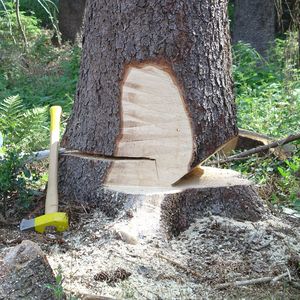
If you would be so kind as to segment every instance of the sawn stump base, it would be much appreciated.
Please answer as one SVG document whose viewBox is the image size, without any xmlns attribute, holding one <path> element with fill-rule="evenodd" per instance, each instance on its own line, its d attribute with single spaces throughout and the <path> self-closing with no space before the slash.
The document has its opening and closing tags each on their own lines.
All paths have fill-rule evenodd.
<svg viewBox="0 0 300 300">
<path fill-rule="evenodd" d="M 203 167 L 205 173 L 200 177 L 192 176 L 181 181 L 175 186 L 163 187 L 107 186 L 102 185 L 100 181 L 96 183 L 94 178 L 101 178 L 101 174 L 109 165 L 110 161 L 99 161 L 69 156 L 65 156 L 60 159 L 65 172 L 74 170 L 74 173 L 67 176 L 60 176 L 59 188 L 60 194 L 60 199 L 83 202 L 98 205 L 108 216 L 117 216 L 120 212 L 131 211 L 131 217 L 127 223 L 137 236 L 141 237 L 155 234 L 161 232 L 168 236 L 177 235 L 188 228 L 194 219 L 212 215 L 218 215 L 239 220 L 257 221 L 269 216 L 269 211 L 263 201 L 258 195 L 252 183 L 235 171 L 208 167 Z M 75 196 L 71 199 L 65 199 L 71 194 Z M 78 173 L 78 168 L 82 170 Z"/>
</svg>

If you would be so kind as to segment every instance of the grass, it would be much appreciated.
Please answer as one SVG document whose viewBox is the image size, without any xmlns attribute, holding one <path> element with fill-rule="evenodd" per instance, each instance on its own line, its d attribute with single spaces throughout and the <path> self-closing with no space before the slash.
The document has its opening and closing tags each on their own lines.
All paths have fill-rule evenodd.
<svg viewBox="0 0 300 300">
<path fill-rule="evenodd" d="M 286 40 L 277 40 L 275 47 L 270 50 L 269 59 L 265 60 L 253 49 L 249 45 L 239 44 L 234 47 L 233 56 L 234 65 L 233 70 L 236 89 L 236 98 L 238 109 L 238 123 L 240 127 L 276 137 L 284 136 L 299 131 L 300 101 L 300 69 L 296 67 L 297 59 L 297 40 L 296 35 L 289 35 Z"/>
</svg>

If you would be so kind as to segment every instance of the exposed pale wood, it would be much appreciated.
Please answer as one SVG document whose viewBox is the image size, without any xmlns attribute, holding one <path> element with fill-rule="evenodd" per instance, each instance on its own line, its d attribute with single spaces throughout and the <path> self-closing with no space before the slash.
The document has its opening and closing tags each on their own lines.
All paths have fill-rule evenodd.
<svg viewBox="0 0 300 300">
<path fill-rule="evenodd" d="M 80 77 L 73 108 L 61 145 L 69 150 L 75 150 L 109 156 L 118 156 L 119 141 L 125 141 L 123 126 L 124 109 L 122 101 L 122 87 L 135 73 L 128 74 L 129 69 L 149 65 L 163 69 L 171 79 L 171 85 L 178 82 L 181 107 L 188 116 L 193 138 L 193 150 L 192 157 L 184 157 L 193 168 L 203 161 L 237 133 L 231 74 L 230 44 L 227 14 L 227 2 L 212 3 L 208 0 L 202 1 L 162 1 L 154 3 L 150 1 L 143 1 L 142 7 L 140 1 L 93 1 L 88 2 L 86 10 L 85 29 Z M 134 119 L 148 115 L 148 107 L 137 106 L 130 102 L 130 109 L 134 109 Z M 166 92 L 165 87 L 170 87 L 163 72 L 163 80 L 150 86 L 160 88 L 154 92 L 162 95 Z M 161 120 L 161 111 L 156 111 L 152 118 Z M 164 117 L 172 114 L 175 107 L 163 112 Z M 191 170 L 187 169 L 176 178 L 172 183 Z M 167 109 L 171 108 L 163 100 L 162 105 Z M 160 130 L 164 130 L 162 123 L 157 126 Z M 149 106 L 156 105 L 150 98 Z M 147 130 L 147 135 L 152 134 L 152 130 Z M 129 118 L 126 126 L 133 120 Z M 157 132 L 153 131 L 154 136 L 158 137 Z M 178 163 L 173 160 L 172 165 Z"/>
<path fill-rule="evenodd" d="M 251 185 L 251 182 L 247 179 L 241 176 L 238 172 L 228 169 L 221 169 L 210 167 L 201 167 L 199 174 L 197 172 L 193 172 L 179 180 L 175 185 L 164 187 L 132 186 L 128 185 L 124 186 L 120 185 L 113 185 L 105 184 L 105 188 L 106 187 L 112 190 L 121 192 L 125 193 L 138 194 L 151 194 L 160 193 L 164 194 L 169 193 L 175 193 L 182 192 L 188 189 L 207 188 L 230 187 L 234 186 L 247 185 Z"/>
<path fill-rule="evenodd" d="M 166 67 L 160 65 L 142 64 L 129 67 L 123 84 L 121 101 L 122 109 L 121 138 L 117 145 L 115 157 L 144 157 L 155 159 L 155 161 L 114 161 L 107 180 L 107 184 L 130 185 L 169 186 L 189 171 L 193 153 L 193 140 L 191 127 L 188 114 L 185 108 L 182 96 L 174 77 Z"/>
</svg>

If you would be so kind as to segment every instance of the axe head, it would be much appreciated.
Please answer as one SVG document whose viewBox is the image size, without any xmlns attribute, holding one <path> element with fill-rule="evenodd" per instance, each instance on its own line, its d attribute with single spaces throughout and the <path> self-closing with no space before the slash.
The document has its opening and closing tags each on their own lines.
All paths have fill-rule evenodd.
<svg viewBox="0 0 300 300">
<path fill-rule="evenodd" d="M 21 221 L 20 228 L 21 231 L 29 230 L 33 229 L 38 232 L 40 233 L 44 233 L 45 229 L 48 227 L 54 227 L 58 232 L 62 232 L 68 229 L 68 217 L 66 213 L 59 212 L 55 212 L 55 213 L 46 214 L 29 220 L 24 219 Z"/>
</svg>

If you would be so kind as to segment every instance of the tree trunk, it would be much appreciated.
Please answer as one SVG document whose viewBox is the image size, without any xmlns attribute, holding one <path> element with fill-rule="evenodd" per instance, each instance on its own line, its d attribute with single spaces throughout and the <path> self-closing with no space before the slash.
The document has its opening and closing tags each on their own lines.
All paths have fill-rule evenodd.
<svg viewBox="0 0 300 300">
<path fill-rule="evenodd" d="M 156 177 L 157 170 L 163 172 L 158 181 L 170 176 L 171 184 L 216 151 L 219 147 L 237 134 L 230 68 L 231 64 L 226 9 L 227 1 L 218 1 L 213 4 L 208 1 L 190 1 L 186 3 L 179 1 L 161 1 L 157 3 L 130 0 L 119 2 L 89 1 L 87 7 L 85 33 L 80 77 L 73 112 L 67 126 L 62 145 L 68 149 L 111 157 L 122 157 L 124 161 L 115 160 L 113 164 L 122 169 L 127 163 L 126 158 L 130 159 L 130 164 L 141 165 Z M 112 173 L 111 181 L 117 180 Z"/>
<path fill-rule="evenodd" d="M 110 213 L 123 207 L 124 203 L 132 203 L 141 199 L 140 195 L 152 197 L 169 198 L 169 194 L 178 193 L 184 198 L 190 197 L 197 198 L 201 193 L 185 193 L 185 189 L 192 186 L 189 180 L 195 176 L 199 179 L 206 171 L 195 167 L 237 134 L 236 120 L 230 71 L 231 62 L 227 15 L 227 0 L 210 1 L 206 0 L 177 1 L 165 0 L 156 2 L 139 0 L 107 1 L 89 0 L 87 6 L 80 77 L 74 107 L 63 138 L 63 145 L 69 152 L 60 159 L 60 197 L 70 200 L 95 201 Z M 209 195 L 218 186 L 217 181 L 215 186 L 210 186 Z M 198 182 L 192 187 L 201 189 L 202 182 Z M 230 185 L 229 181 L 221 187 L 226 189 Z"/>
<path fill-rule="evenodd" d="M 85 9 L 86 0 L 59 0 L 59 19 L 58 17 L 59 24 L 59 29 L 62 35 L 62 41 L 69 41 L 74 44 L 75 42 L 81 40 L 84 11 Z"/>
<path fill-rule="evenodd" d="M 275 30 L 276 16 L 275 9 L 274 0 L 235 0 L 234 5 L 234 17 L 233 40 L 234 43 L 241 41 L 248 43 L 258 51 L 261 55 L 266 56 L 268 48 L 275 38 Z"/>
</svg>

